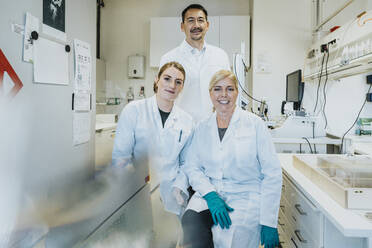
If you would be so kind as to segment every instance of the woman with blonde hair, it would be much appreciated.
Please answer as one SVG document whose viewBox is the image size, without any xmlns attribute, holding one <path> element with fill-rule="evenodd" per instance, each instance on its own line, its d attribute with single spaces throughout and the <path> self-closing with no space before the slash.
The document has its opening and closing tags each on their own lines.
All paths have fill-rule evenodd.
<svg viewBox="0 0 372 248">
<path fill-rule="evenodd" d="M 220 70 L 212 77 L 209 87 L 209 91 L 215 112 L 208 118 L 200 122 L 194 133 L 186 158 L 184 169 L 189 179 L 189 183 L 196 192 L 192 197 L 182 220 L 183 227 L 185 234 L 185 247 L 200 247 L 195 234 L 201 232 L 198 226 L 194 226 L 189 219 L 191 213 L 197 220 L 204 213 L 204 220 L 197 223 L 206 223 L 205 213 L 209 214 L 209 218 L 212 228 L 214 247 L 221 248 L 239 247 L 252 248 L 258 248 L 260 239 L 265 248 L 272 248 L 279 245 L 278 234 L 276 227 L 280 201 L 282 179 L 281 168 L 269 133 L 265 124 L 258 116 L 236 107 L 236 101 L 238 94 L 238 81 L 232 72 L 225 70 Z M 207 227 L 204 225 L 204 233 Z"/>
</svg>

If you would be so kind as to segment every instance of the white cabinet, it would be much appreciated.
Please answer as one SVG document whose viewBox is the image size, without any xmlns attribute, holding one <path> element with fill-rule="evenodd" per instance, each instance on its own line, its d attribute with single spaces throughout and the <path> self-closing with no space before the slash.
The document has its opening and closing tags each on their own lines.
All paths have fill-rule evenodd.
<svg viewBox="0 0 372 248">
<path fill-rule="evenodd" d="M 180 44 L 184 38 L 184 34 L 181 30 L 181 18 L 173 17 L 157 17 L 155 18 L 151 18 L 150 29 L 150 67 L 159 67 L 160 57 L 173 48 L 174 48 Z"/>
<path fill-rule="evenodd" d="M 318 207 L 310 201 L 288 177 L 284 173 L 283 178 L 282 195 L 278 223 L 278 228 L 283 247 L 310 248 L 364 248 L 368 247 L 367 238 L 345 237 L 327 218 Z"/>
<path fill-rule="evenodd" d="M 250 16 L 220 16 L 220 28 L 219 47 L 225 50 L 229 57 L 230 63 L 232 66 L 233 62 L 233 53 L 241 53 L 241 45 L 242 41 L 244 42 L 246 63 L 246 66 L 249 66 L 250 62 L 249 60 L 250 54 L 249 55 L 250 49 Z"/>
<path fill-rule="evenodd" d="M 244 41 L 247 61 L 249 65 L 249 49 L 250 45 L 249 41 L 250 31 L 250 16 L 209 16 L 207 20 L 211 23 L 207 32 L 205 39 L 207 43 L 220 47 L 226 51 L 229 56 L 231 66 L 232 64 L 233 53 L 241 52 L 241 41 Z M 158 67 L 162 55 L 181 44 L 185 37 L 184 33 L 181 30 L 181 17 L 157 17 L 151 18 L 150 31 L 150 67 Z"/>
</svg>

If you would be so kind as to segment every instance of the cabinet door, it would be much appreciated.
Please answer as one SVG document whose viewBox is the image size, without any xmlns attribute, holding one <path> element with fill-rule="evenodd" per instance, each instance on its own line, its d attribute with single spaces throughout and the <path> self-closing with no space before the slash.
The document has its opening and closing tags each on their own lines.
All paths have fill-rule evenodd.
<svg viewBox="0 0 372 248">
<path fill-rule="evenodd" d="M 220 33 L 220 17 L 218 16 L 210 16 L 208 17 L 209 25 L 209 29 L 206 34 L 205 39 L 205 41 L 209 44 L 219 47 L 220 47 L 220 39 L 219 41 Z"/>
<path fill-rule="evenodd" d="M 220 47 L 225 50 L 229 57 L 230 63 L 232 66 L 233 62 L 233 53 L 241 53 L 241 42 L 244 41 L 245 43 L 245 51 L 246 65 L 249 66 L 250 64 L 249 58 L 250 56 L 250 16 L 220 16 L 220 38 L 219 36 L 220 43 Z"/>
<path fill-rule="evenodd" d="M 184 34 L 181 30 L 181 17 L 157 17 L 155 18 L 151 18 L 150 23 L 151 21 L 150 28 L 150 67 L 158 67 L 161 57 L 167 52 L 176 47 L 181 43 L 184 38 Z"/>
<path fill-rule="evenodd" d="M 344 236 L 327 218 L 325 218 L 324 233 L 324 248 L 331 248 L 335 247 L 340 248 L 366 248 L 368 247 L 368 243 L 367 238 L 349 237 Z"/>
</svg>

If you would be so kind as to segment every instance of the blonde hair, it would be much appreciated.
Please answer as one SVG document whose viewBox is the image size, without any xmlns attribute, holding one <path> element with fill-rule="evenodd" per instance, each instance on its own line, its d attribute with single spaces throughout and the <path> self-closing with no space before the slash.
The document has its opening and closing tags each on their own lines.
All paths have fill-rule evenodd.
<svg viewBox="0 0 372 248">
<path fill-rule="evenodd" d="M 209 93 L 217 83 L 222 80 L 227 78 L 231 80 L 233 83 L 238 93 L 238 81 L 234 73 L 228 70 L 219 70 L 213 75 L 211 80 L 209 84 Z M 213 107 L 212 111 L 215 112 L 215 107 Z"/>
<path fill-rule="evenodd" d="M 186 73 L 184 67 L 180 64 L 177 62 L 173 61 L 165 64 L 160 68 L 157 76 L 158 81 L 165 70 L 171 67 L 173 67 L 177 69 L 182 73 L 184 77 L 183 82 L 184 84 L 186 77 Z M 153 87 L 154 92 L 157 93 L 157 89 L 158 89 L 157 85 L 157 81 L 155 81 Z"/>
<path fill-rule="evenodd" d="M 211 91 L 216 84 L 220 81 L 226 78 L 230 79 L 233 82 L 236 89 L 238 92 L 238 81 L 234 73 L 228 70 L 222 70 L 218 71 L 213 75 L 209 84 L 209 91 Z"/>
</svg>

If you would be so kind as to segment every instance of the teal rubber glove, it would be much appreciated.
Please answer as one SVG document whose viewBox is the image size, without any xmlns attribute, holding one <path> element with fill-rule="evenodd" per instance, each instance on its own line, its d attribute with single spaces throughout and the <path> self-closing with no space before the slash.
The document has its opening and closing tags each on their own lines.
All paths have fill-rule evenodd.
<svg viewBox="0 0 372 248">
<path fill-rule="evenodd" d="M 216 225 L 220 224 L 221 228 L 225 228 L 226 227 L 228 229 L 232 223 L 228 212 L 230 212 L 234 210 L 234 209 L 230 207 L 219 197 L 217 193 L 213 191 L 209 193 L 202 197 L 206 200 L 213 219 L 214 224 Z"/>
<path fill-rule="evenodd" d="M 262 225 L 261 232 L 261 245 L 264 245 L 265 248 L 274 248 L 279 246 L 279 237 L 278 233 L 277 228 L 267 227 L 269 226 Z"/>
</svg>

